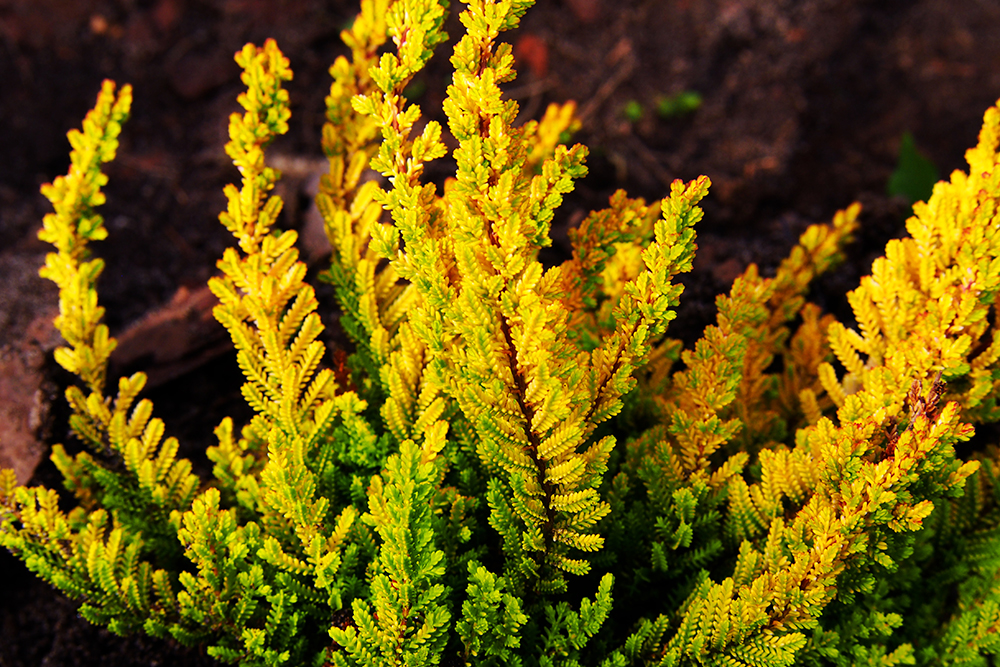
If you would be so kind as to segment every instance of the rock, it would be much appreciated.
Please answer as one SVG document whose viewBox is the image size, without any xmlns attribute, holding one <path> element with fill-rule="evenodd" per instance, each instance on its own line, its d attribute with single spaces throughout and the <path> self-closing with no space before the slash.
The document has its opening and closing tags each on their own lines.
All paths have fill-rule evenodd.
<svg viewBox="0 0 1000 667">
<path fill-rule="evenodd" d="M 46 426 L 52 388 L 47 383 L 44 370 L 46 354 L 58 344 L 60 337 L 51 322 L 56 312 L 52 310 L 36 318 L 24 340 L 0 348 L 0 468 L 13 468 L 19 484 L 27 484 L 46 451 L 39 432 Z"/>
<path fill-rule="evenodd" d="M 150 312 L 117 337 L 118 345 L 112 354 L 110 378 L 140 370 L 147 374 L 147 387 L 152 388 L 187 373 L 232 348 L 232 344 L 225 330 L 214 318 L 212 311 L 218 300 L 205 285 L 192 291 L 182 286 L 167 304 Z"/>
</svg>

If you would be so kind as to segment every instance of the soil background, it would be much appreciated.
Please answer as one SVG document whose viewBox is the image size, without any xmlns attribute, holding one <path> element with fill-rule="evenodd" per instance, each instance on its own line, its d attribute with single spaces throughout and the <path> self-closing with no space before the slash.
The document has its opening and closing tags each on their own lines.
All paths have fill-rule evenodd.
<svg viewBox="0 0 1000 667">
<path fill-rule="evenodd" d="M 1000 96 L 1000 1 L 984 0 L 540 0 L 508 40 L 515 44 L 520 75 L 507 92 L 521 103 L 523 119 L 540 117 L 549 101 L 578 100 L 584 127 L 574 139 L 590 146 L 589 172 L 558 213 L 550 262 L 568 254 L 566 230 L 620 187 L 651 200 L 663 196 L 672 180 L 707 174 L 714 182 L 699 229 L 699 252 L 671 333 L 691 344 L 714 317 L 714 300 L 751 261 L 769 276 L 808 224 L 825 221 L 857 199 L 864 205 L 861 229 L 843 266 L 819 280 L 810 297 L 848 322 L 845 296 L 890 238 L 903 234 L 909 202 L 885 194 L 906 131 L 943 176 L 964 165 L 963 152 L 974 145 L 984 110 Z M 35 237 L 48 205 L 37 189 L 68 169 L 67 129 L 78 127 L 105 77 L 134 84 L 134 106 L 109 176 L 103 213 L 111 237 L 93 248 L 108 263 L 99 288 L 113 335 L 126 334 L 133 327 L 201 312 L 187 301 L 208 278 L 229 240 L 216 215 L 224 206 L 222 186 L 238 177 L 222 149 L 241 86 L 232 54 L 246 42 L 274 37 L 291 61 L 292 130 L 270 150 L 285 173 L 283 226 L 316 231 L 309 197 L 324 163 L 319 146 L 330 63 L 346 50 L 338 36 L 357 11 L 355 0 L 0 0 L 0 416 L 19 423 L 22 451 L 8 452 L 37 483 L 58 486 L 58 474 L 43 456 L 51 442 L 70 442 L 60 397 L 67 379 L 51 362 L 56 289 L 36 275 L 48 248 Z M 0 554 L 0 667 L 100 665 L 107 667 L 213 663 L 203 653 L 143 637 L 119 638 L 78 618 L 76 604 L 56 593 L 5 552 Z M 150 397 L 187 454 L 206 469 L 203 452 L 221 415 L 247 416 L 238 394 L 240 377 L 220 329 L 201 322 L 204 344 L 170 334 L 154 349 L 115 360 L 114 374 L 139 369 L 157 373 Z M 437 119 L 448 82 L 450 48 L 442 47 L 429 69 L 414 84 L 415 101 Z M 689 115 L 664 118 L 654 113 L 659 99 L 685 91 L 699 92 L 703 104 Z M 429 175 L 441 180 L 451 166 L 445 159 Z M 159 347 L 177 347 L 177 355 L 159 358 Z M 461 32 L 453 13 L 450 34 Z M 626 117 L 629 103 L 642 117 Z M 322 251 L 308 250 L 320 266 Z"/>
</svg>

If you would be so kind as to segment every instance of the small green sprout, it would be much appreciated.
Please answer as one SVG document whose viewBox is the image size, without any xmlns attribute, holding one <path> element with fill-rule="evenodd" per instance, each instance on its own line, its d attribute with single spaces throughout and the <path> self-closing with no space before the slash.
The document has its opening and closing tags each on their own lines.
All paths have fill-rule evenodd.
<svg viewBox="0 0 1000 667">
<path fill-rule="evenodd" d="M 656 108 L 656 112 L 659 117 L 663 119 L 668 119 L 675 118 L 687 115 L 698 109 L 702 103 L 702 97 L 698 92 L 687 90 L 671 96 L 662 96 L 657 99 Z"/>
<path fill-rule="evenodd" d="M 628 121 L 632 123 L 635 123 L 642 119 L 645 113 L 645 110 L 642 104 L 638 101 L 633 99 L 627 102 L 623 110 L 623 114 Z"/>
</svg>

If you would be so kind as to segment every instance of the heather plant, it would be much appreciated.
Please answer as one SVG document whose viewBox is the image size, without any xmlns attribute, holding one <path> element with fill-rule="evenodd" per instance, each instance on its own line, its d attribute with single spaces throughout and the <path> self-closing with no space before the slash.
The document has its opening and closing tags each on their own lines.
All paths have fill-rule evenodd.
<svg viewBox="0 0 1000 667">
<path fill-rule="evenodd" d="M 772 278 L 750 266 L 717 301 L 718 319 L 689 350 L 666 335 L 682 290 L 675 277 L 691 268 L 707 177 L 674 183 L 664 200 L 650 203 L 618 193 L 571 231 L 572 257 L 557 267 L 540 263 L 556 208 L 585 171 L 586 148 L 562 142 L 577 125 L 573 104 L 552 105 L 541 120 L 515 126 L 518 107 L 500 88 L 515 77 L 511 47 L 499 41 L 531 5 L 530 0 L 472 0 L 459 16 L 465 32 L 453 49 L 454 74 L 444 106 L 457 171 L 441 188 L 423 178 L 425 164 L 449 154 L 444 129 L 401 93 L 445 39 L 446 1 L 362 0 L 360 15 L 342 37 L 353 53 L 334 62 L 322 147 L 330 162 L 317 198 L 333 253 L 323 279 L 333 284 L 350 340 L 349 375 L 329 369 L 317 299 L 295 247 L 296 232 L 276 228 L 282 203 L 271 191 L 281 174 L 266 164 L 265 147 L 287 129 L 289 64 L 273 42 L 241 49 L 244 113 L 231 116 L 226 150 L 241 174 L 219 220 L 235 237 L 211 282 L 217 320 L 231 333 L 253 417 L 247 424 L 218 423 L 211 480 L 196 477 L 142 393 L 143 373 L 117 379 L 117 391 L 106 391 L 107 360 L 113 345 L 94 287 L 104 264 L 89 255 L 89 242 L 104 238 L 101 164 L 113 159 L 132 90 L 106 82 L 81 131 L 70 131 L 72 167 L 42 191 L 54 204 L 39 236 L 55 246 L 41 272 L 60 289 L 58 362 L 81 381 L 67 389 L 73 433 L 87 448 L 74 456 L 57 444 L 51 454 L 76 505 L 64 508 L 55 489 L 20 487 L 11 470 L 0 472 L 0 542 L 42 578 L 81 602 L 81 615 L 118 633 L 141 631 L 206 648 L 212 657 L 243 665 L 804 665 L 991 664 L 1000 649 L 1000 521 L 997 447 L 978 444 L 959 458 L 955 446 L 1000 416 L 996 301 L 1000 290 L 1000 108 L 989 109 L 967 173 L 957 171 L 914 208 L 905 239 L 892 241 L 849 299 L 857 321 L 842 324 L 806 300 L 810 282 L 837 262 L 858 222 L 857 204 L 806 231 Z"/>
</svg>

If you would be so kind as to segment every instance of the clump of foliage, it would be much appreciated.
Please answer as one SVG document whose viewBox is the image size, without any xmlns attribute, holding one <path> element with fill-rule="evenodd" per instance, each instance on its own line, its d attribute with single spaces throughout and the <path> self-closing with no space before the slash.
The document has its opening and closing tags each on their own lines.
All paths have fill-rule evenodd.
<svg viewBox="0 0 1000 667">
<path fill-rule="evenodd" d="M 472 0 L 460 16 L 466 30 L 451 56 L 455 71 L 444 105 L 457 169 L 441 190 L 421 179 L 425 164 L 448 154 L 443 131 L 402 94 L 445 37 L 446 1 L 362 0 L 362 12 L 343 36 L 353 55 L 334 62 L 322 144 L 330 163 L 317 199 L 333 250 L 328 272 L 353 343 L 349 379 L 326 368 L 317 300 L 295 246 L 296 233 L 274 228 L 283 202 L 271 192 L 280 174 L 266 165 L 264 149 L 288 124 L 288 63 L 272 41 L 237 53 L 246 86 L 225 147 L 242 176 L 219 219 L 235 237 L 210 285 L 219 302 L 214 314 L 232 335 L 254 418 L 240 427 L 223 418 L 215 432 L 213 479 L 197 479 L 141 393 L 144 375 L 119 378 L 117 392 L 105 393 L 107 358 L 113 347 L 93 288 L 104 264 L 89 257 L 88 242 L 104 238 L 100 165 L 113 158 L 132 92 L 107 82 L 72 143 L 71 172 L 43 189 L 55 207 L 40 236 L 56 246 L 41 272 L 60 286 L 59 329 L 67 342 L 55 359 L 82 381 L 67 390 L 73 432 L 89 449 L 73 456 L 57 445 L 52 456 L 77 504 L 66 513 L 53 489 L 19 487 L 11 471 L 0 472 L 0 541 L 38 575 L 79 600 L 82 615 L 119 633 L 140 631 L 206 647 L 211 656 L 241 665 L 803 665 L 990 664 L 1000 650 L 1000 511 L 995 446 L 957 459 L 954 446 L 1000 416 L 996 302 L 1000 291 L 1000 109 L 990 108 L 967 174 L 957 171 L 914 208 L 906 239 L 891 242 L 850 298 L 857 328 L 838 322 L 805 299 L 811 279 L 835 264 L 857 223 L 857 204 L 807 231 L 771 279 L 750 267 L 718 301 L 718 318 L 691 350 L 665 336 L 682 290 L 673 280 L 691 266 L 707 178 L 674 183 L 666 199 L 650 204 L 619 192 L 572 231 L 573 258 L 547 269 L 539 261 L 556 208 L 585 170 L 586 148 L 559 143 L 574 122 L 572 105 L 552 106 L 541 121 L 514 126 L 518 108 L 499 88 L 514 78 L 511 48 L 497 39 L 517 24 L 531 0 Z M 362 178 L 369 167 L 386 180 Z"/>
</svg>

